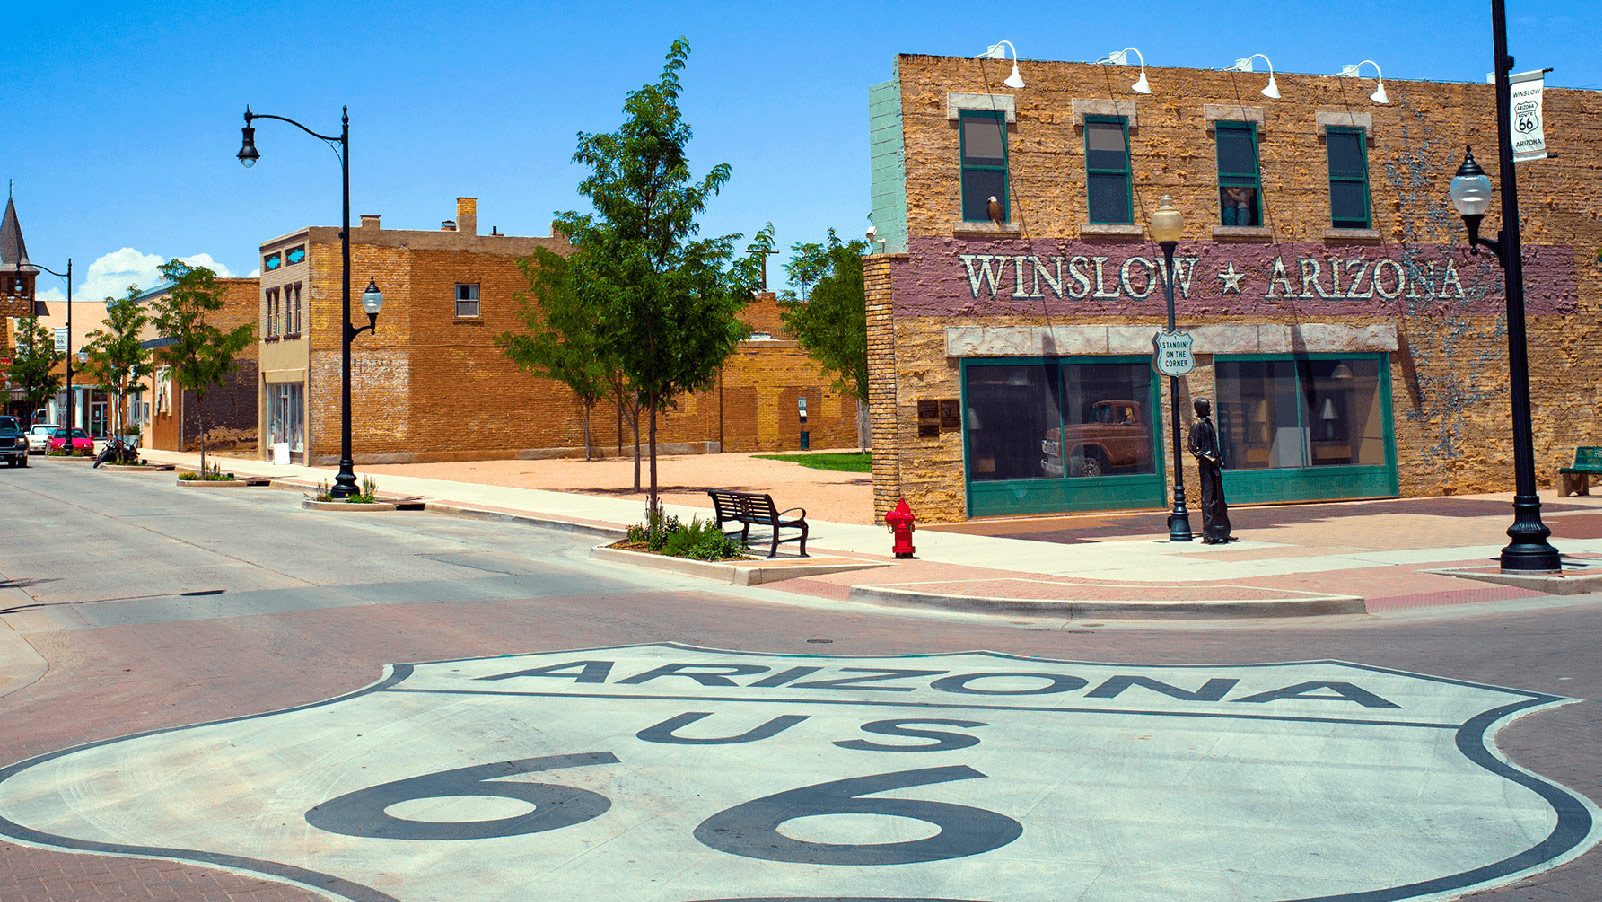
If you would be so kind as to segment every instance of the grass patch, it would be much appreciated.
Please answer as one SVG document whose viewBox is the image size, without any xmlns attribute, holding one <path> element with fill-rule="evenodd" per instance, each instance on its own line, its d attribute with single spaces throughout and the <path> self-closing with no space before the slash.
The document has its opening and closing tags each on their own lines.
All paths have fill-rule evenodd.
<svg viewBox="0 0 1602 902">
<path fill-rule="evenodd" d="M 756 458 L 795 463 L 808 468 L 824 470 L 867 473 L 871 472 L 872 457 L 871 452 L 818 452 L 812 453 L 777 454 L 757 454 L 752 456 Z"/>
</svg>

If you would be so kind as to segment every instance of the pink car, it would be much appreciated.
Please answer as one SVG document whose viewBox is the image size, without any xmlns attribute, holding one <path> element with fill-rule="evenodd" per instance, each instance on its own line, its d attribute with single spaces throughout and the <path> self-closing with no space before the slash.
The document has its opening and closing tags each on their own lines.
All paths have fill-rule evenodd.
<svg viewBox="0 0 1602 902">
<path fill-rule="evenodd" d="M 91 454 L 93 449 L 93 441 L 82 428 L 73 428 L 71 432 L 71 445 L 73 453 Z M 48 451 L 59 451 L 66 447 L 67 437 L 67 429 L 58 429 L 51 433 L 48 444 Z"/>
</svg>

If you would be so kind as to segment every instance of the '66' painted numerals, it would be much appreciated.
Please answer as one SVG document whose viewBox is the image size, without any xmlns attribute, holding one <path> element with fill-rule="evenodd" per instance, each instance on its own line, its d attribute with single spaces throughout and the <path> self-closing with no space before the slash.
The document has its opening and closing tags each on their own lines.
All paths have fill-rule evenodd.
<svg viewBox="0 0 1602 902">
<path fill-rule="evenodd" d="M 706 819 L 693 832 L 697 840 L 712 849 L 747 858 L 835 866 L 874 866 L 912 864 L 978 855 L 1004 846 L 1021 836 L 1021 824 L 997 812 L 951 803 L 867 796 L 898 789 L 986 777 L 982 772 L 964 765 L 907 770 L 830 781 L 788 790 L 733 806 Z M 530 758 L 448 770 L 376 785 L 339 796 L 306 812 L 306 821 L 320 829 L 349 836 L 391 840 L 464 840 L 509 837 L 557 830 L 597 818 L 609 810 L 612 801 L 597 792 L 579 788 L 504 779 L 524 773 L 620 763 L 609 751 Z M 885 815 L 924 821 L 940 828 L 939 834 L 920 840 L 871 844 L 825 843 L 789 838 L 778 830 L 788 820 L 834 814 Z M 400 803 L 467 796 L 505 797 L 533 804 L 534 812 L 490 821 L 449 822 L 408 820 L 387 811 Z"/>
</svg>

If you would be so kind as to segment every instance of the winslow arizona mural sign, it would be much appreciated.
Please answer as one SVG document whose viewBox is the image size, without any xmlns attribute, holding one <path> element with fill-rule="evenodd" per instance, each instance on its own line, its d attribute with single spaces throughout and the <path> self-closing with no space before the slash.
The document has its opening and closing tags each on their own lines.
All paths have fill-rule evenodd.
<svg viewBox="0 0 1602 902">
<path fill-rule="evenodd" d="M 1175 297 L 1184 312 L 1195 314 L 1268 314 L 1293 310 L 1350 315 L 1417 312 L 1500 313 L 1504 302 L 1501 271 L 1490 254 L 1471 256 L 1465 248 L 1430 245 L 1360 245 L 1221 243 L 1182 244 L 1175 258 Z M 908 258 L 893 269 L 896 310 L 906 315 L 966 315 L 1155 312 L 1166 305 L 1162 279 L 1163 258 L 1157 247 L 1144 244 L 1099 244 L 1044 240 L 981 242 L 914 237 Z M 1526 307 L 1530 313 L 1572 313 L 1578 308 L 1573 249 L 1549 246 L 1525 246 Z"/>
<path fill-rule="evenodd" d="M 1583 797 L 1505 761 L 1490 743 L 1497 728 L 1567 698 L 1331 661 L 1259 665 L 1161 666 L 1073 663 L 981 653 L 874 658 L 750 654 L 660 644 L 393 666 L 378 683 L 344 697 L 291 710 L 116 739 L 41 756 L 0 770 L 0 836 L 32 846 L 170 859 L 251 873 L 343 900 L 564 900 L 568 902 L 1173 902 L 1440 900 L 1512 881 L 1578 856 L 1597 842 L 1596 813 Z"/>
</svg>

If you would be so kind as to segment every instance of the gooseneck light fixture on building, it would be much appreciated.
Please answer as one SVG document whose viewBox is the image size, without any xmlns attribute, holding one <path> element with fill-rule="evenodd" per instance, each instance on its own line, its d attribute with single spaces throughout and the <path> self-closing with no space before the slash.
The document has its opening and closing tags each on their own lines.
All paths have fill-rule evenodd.
<svg viewBox="0 0 1602 902">
<path fill-rule="evenodd" d="M 1129 66 L 1128 53 L 1134 53 L 1139 61 L 1140 75 L 1138 79 L 1131 87 L 1132 92 L 1143 94 L 1151 94 L 1151 89 L 1145 73 L 1143 56 L 1137 48 L 1129 47 L 1122 50 L 1112 52 L 1096 62 L 1100 64 L 1108 64 L 1120 66 Z"/>
<path fill-rule="evenodd" d="M 1262 54 L 1255 54 L 1250 57 L 1237 59 L 1233 65 L 1225 67 L 1224 71 L 1229 71 L 1250 73 L 1255 71 L 1253 63 L 1255 59 L 1260 58 L 1264 60 L 1268 68 L 1270 78 L 1266 86 L 1260 91 L 1263 95 L 1271 99 L 1280 99 L 1281 95 L 1278 88 L 1272 64 L 1268 57 Z"/>
<path fill-rule="evenodd" d="M 1011 73 L 1003 82 L 1005 86 L 1015 89 L 1021 89 L 1025 87 L 1019 71 L 1015 46 L 1010 41 L 1002 40 L 988 47 L 984 53 L 978 55 L 978 59 L 1006 59 L 1006 50 L 1011 49 L 1013 62 Z"/>
<path fill-rule="evenodd" d="M 1359 71 L 1364 64 L 1373 66 L 1376 70 L 1377 88 L 1370 96 L 1370 100 L 1379 104 L 1388 104 L 1389 100 L 1384 88 L 1382 74 L 1378 65 L 1373 60 L 1366 60 L 1354 65 L 1344 65 L 1339 75 L 1343 77 L 1359 77 Z"/>
<path fill-rule="evenodd" d="M 1167 303 L 1167 328 L 1170 333 L 1176 330 L 1174 292 L 1174 252 L 1183 233 L 1184 221 L 1182 213 L 1172 205 L 1171 198 L 1165 195 L 1149 220 L 1150 236 L 1159 244 L 1164 256 L 1164 286 Z M 1170 375 L 1170 412 L 1174 473 L 1173 503 L 1168 522 L 1171 541 L 1192 541 L 1194 536 L 1191 530 L 1185 496 L 1180 438 L 1180 407 L 1179 376 Z"/>
<path fill-rule="evenodd" d="M 1511 103 L 1510 71 L 1515 62 L 1508 53 L 1504 0 L 1492 0 L 1495 92 L 1503 225 L 1495 241 L 1479 236 L 1479 226 L 1494 193 L 1489 179 L 1469 150 L 1449 186 L 1450 198 L 1464 221 L 1471 252 L 1478 254 L 1479 247 L 1490 249 L 1501 265 L 1504 276 L 1509 354 L 1510 396 L 1515 476 L 1514 521 L 1507 531 L 1510 541 L 1499 556 L 1503 572 L 1532 573 L 1561 573 L 1561 553 L 1547 541 L 1551 531 L 1542 521 L 1535 476 L 1529 388 L 1529 377 L 1520 238 L 1520 219 L 1510 123 Z"/>
<path fill-rule="evenodd" d="M 339 159 L 342 173 L 343 213 L 341 233 L 342 265 L 342 321 L 344 325 L 342 340 L 341 433 L 341 459 L 335 483 L 329 493 L 332 498 L 346 498 L 359 494 L 352 458 L 351 439 L 351 342 L 360 332 L 374 330 L 383 298 L 376 285 L 371 283 L 362 299 L 370 324 L 359 329 L 351 326 L 350 230 L 350 202 L 348 152 L 349 121 L 347 108 L 342 108 L 341 132 L 337 135 L 322 135 L 290 118 L 254 113 L 246 106 L 241 148 L 237 157 L 246 168 L 251 168 L 260 156 L 255 144 L 253 121 L 259 119 L 283 121 L 328 144 Z"/>
</svg>

